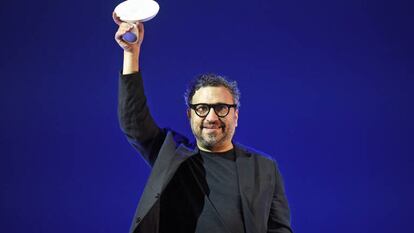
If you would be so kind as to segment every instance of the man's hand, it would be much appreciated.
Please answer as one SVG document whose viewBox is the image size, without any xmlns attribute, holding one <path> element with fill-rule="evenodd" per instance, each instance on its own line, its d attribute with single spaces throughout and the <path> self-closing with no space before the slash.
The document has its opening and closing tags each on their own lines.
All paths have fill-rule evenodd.
<svg viewBox="0 0 414 233">
<path fill-rule="evenodd" d="M 117 31 L 115 34 L 115 40 L 124 51 L 123 71 L 121 72 L 125 75 L 140 71 L 139 70 L 139 60 L 140 48 L 143 41 L 144 35 L 144 27 L 142 23 L 138 22 L 135 24 L 123 22 L 116 14 L 114 11 L 112 15 L 115 23 L 119 26 Z M 135 43 L 128 43 L 121 38 L 127 32 L 132 32 L 139 36 Z"/>
<path fill-rule="evenodd" d="M 136 24 L 124 22 L 117 16 L 115 12 L 114 11 L 112 15 L 114 21 L 119 27 L 116 33 L 115 34 L 115 39 L 121 48 L 128 52 L 139 51 L 141 45 L 144 37 L 144 27 L 142 23 L 138 22 Z M 131 32 L 139 36 L 135 43 L 129 43 L 123 40 L 122 37 L 126 32 Z"/>
</svg>

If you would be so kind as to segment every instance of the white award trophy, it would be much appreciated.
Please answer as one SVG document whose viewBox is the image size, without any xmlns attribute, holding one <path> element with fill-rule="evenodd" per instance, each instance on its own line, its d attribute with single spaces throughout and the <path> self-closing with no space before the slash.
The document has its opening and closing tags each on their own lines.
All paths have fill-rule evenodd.
<svg viewBox="0 0 414 233">
<path fill-rule="evenodd" d="M 127 0 L 117 5 L 114 10 L 115 14 L 121 19 L 119 20 L 129 23 L 134 24 L 138 22 L 144 22 L 149 20 L 155 17 L 159 11 L 159 7 L 158 3 L 153 0 Z M 123 35 L 123 40 L 127 42 L 132 43 L 136 42 L 139 36 L 131 32 L 128 32 Z"/>
</svg>

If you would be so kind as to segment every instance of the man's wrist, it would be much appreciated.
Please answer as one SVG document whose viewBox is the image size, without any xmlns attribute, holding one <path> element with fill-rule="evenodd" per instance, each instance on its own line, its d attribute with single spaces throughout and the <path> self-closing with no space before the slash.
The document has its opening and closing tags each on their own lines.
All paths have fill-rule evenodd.
<svg viewBox="0 0 414 233">
<path fill-rule="evenodd" d="M 124 51 L 124 57 L 123 70 L 123 74 L 129 74 L 134 73 L 139 71 L 139 49 L 133 49 L 130 51 Z"/>
</svg>

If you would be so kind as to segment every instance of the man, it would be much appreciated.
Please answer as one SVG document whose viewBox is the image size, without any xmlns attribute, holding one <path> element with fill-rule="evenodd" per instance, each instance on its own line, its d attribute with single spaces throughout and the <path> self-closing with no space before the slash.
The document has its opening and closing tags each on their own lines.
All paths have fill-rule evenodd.
<svg viewBox="0 0 414 233">
<path fill-rule="evenodd" d="M 172 130 L 159 128 L 151 116 L 146 101 L 139 65 L 140 48 L 144 37 L 144 27 L 142 23 L 133 25 L 121 22 L 115 14 L 113 19 L 119 26 L 114 38 L 124 50 L 124 60 L 119 89 L 119 115 L 120 125 L 128 140 L 138 151 L 152 168 L 151 173 L 137 209 L 130 232 L 140 232 L 151 233 L 155 232 L 200 233 L 241 233 L 292 232 L 290 225 L 290 214 L 282 180 L 275 161 L 261 153 L 236 143 L 232 140 L 238 120 L 239 92 L 236 82 L 230 82 L 222 77 L 210 74 L 200 76 L 189 87 L 185 95 L 188 107 L 187 114 L 196 143 L 192 143 L 185 137 Z M 129 44 L 122 40 L 122 35 L 130 31 L 139 32 L 139 37 L 136 43 Z"/>
</svg>

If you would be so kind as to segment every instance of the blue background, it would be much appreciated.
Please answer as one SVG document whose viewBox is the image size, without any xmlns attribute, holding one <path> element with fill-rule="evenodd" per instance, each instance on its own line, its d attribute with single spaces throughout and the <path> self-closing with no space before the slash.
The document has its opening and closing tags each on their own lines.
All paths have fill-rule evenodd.
<svg viewBox="0 0 414 233">
<path fill-rule="evenodd" d="M 412 221 L 414 206 L 413 170 L 414 114 L 414 56 L 413 7 L 409 1 L 342 0 L 338 1 L 275 0 L 221 1 L 159 0 L 161 9 L 157 17 L 145 24 L 145 37 L 142 51 L 141 66 L 152 113 L 160 126 L 171 127 L 191 137 L 182 95 L 189 80 L 199 73 L 216 72 L 238 81 L 242 94 L 239 124 L 236 135 L 238 141 L 269 153 L 277 159 L 284 177 L 292 214 L 293 229 L 297 232 L 414 232 Z M 0 139 L 0 232 L 127 232 L 150 169 L 127 142 L 119 129 L 117 118 L 117 96 L 118 74 L 122 64 L 122 52 L 113 39 L 116 28 L 110 14 L 119 1 L 6 1 L 1 6 L 1 32 Z"/>
</svg>

